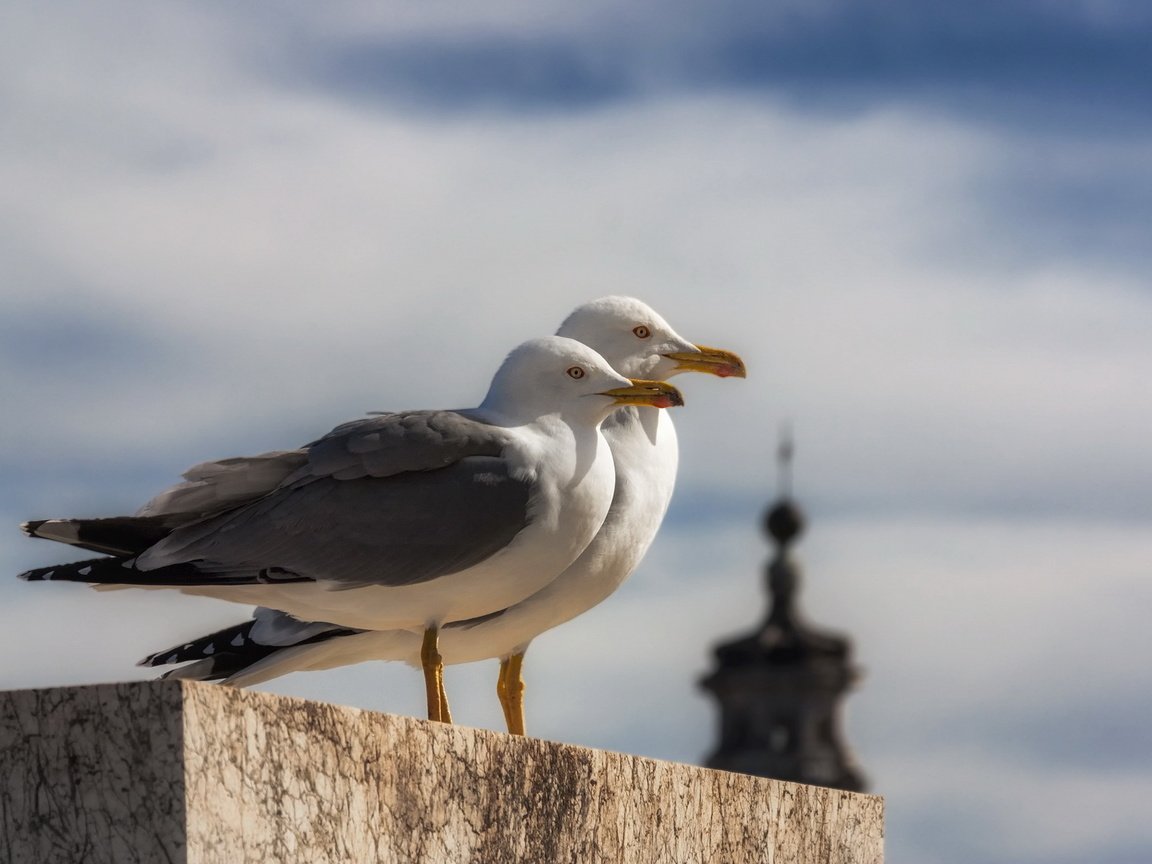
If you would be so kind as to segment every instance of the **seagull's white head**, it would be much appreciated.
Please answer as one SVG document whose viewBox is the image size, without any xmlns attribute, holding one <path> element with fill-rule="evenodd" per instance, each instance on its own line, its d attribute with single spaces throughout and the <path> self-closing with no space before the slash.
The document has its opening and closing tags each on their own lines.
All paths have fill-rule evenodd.
<svg viewBox="0 0 1152 864">
<path fill-rule="evenodd" d="M 722 377 L 746 377 L 744 362 L 731 352 L 693 344 L 682 337 L 657 313 L 646 304 L 634 298 L 621 296 L 609 296 L 584 304 L 573 311 L 557 331 L 558 335 L 575 339 L 596 350 L 615 370 L 628 377 L 662 380 L 685 371 L 707 372 Z"/>
<path fill-rule="evenodd" d="M 665 383 L 629 379 L 616 372 L 601 355 L 581 342 L 560 336 L 548 336 L 523 343 L 511 352 L 495 375 L 481 408 L 496 413 L 509 420 L 526 423 L 548 414 L 559 414 L 597 424 L 619 405 L 642 405 L 663 408 L 684 404 L 679 391 Z"/>
</svg>

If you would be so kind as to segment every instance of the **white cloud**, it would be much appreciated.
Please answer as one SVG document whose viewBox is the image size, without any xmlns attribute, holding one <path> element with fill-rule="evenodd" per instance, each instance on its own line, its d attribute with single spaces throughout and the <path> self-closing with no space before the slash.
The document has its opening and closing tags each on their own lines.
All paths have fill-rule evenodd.
<svg viewBox="0 0 1152 864">
<path fill-rule="evenodd" d="M 753 372 L 733 410 L 731 389 L 691 383 L 685 441 L 706 454 L 718 433 L 705 412 L 769 429 L 783 413 L 798 421 L 814 459 L 842 481 L 868 462 L 859 489 L 936 498 L 924 482 L 986 500 L 1008 486 L 1044 488 L 1052 461 L 1088 460 L 1095 481 L 1121 487 L 1132 466 L 1103 465 L 1099 450 L 1132 452 L 1150 416 L 1142 375 L 1152 351 L 1138 336 L 1152 311 L 1128 280 L 1043 266 L 998 275 L 932 267 L 917 257 L 954 227 L 941 197 L 988 168 L 989 141 L 901 115 L 832 123 L 803 120 L 757 102 L 672 104 L 543 120 L 415 120 L 368 114 L 275 92 L 255 103 L 212 105 L 194 125 L 228 139 L 198 145 L 218 155 L 126 184 L 120 171 L 84 173 L 88 194 L 74 199 L 43 194 L 56 163 L 14 166 L 31 207 L 16 212 L 45 272 L 39 286 L 14 281 L 23 303 L 73 303 L 72 292 L 134 320 L 186 364 L 168 387 L 141 395 L 122 374 L 115 393 L 70 393 L 82 411 L 88 398 L 130 414 L 142 398 L 162 401 L 136 445 L 188 436 L 189 417 L 202 429 L 225 426 L 231 415 L 254 415 L 251 424 L 276 422 L 275 411 L 311 406 L 315 432 L 352 410 L 475 401 L 507 346 L 555 325 L 572 305 L 592 295 L 622 290 L 648 298 L 693 338 L 735 346 L 747 355 Z M 740 463 L 760 453 L 759 437 L 743 435 L 701 465 L 726 485 L 742 483 Z M 14 368 L 11 388 L 26 401 L 41 399 Z M 476 358 L 462 369 L 454 360 L 464 349 Z"/>
</svg>

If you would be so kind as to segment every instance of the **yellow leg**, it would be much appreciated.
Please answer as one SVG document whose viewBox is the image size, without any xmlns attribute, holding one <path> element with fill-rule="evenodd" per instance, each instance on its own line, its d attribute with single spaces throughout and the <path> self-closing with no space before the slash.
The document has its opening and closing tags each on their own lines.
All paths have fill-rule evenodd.
<svg viewBox="0 0 1152 864">
<path fill-rule="evenodd" d="M 522 676 L 522 666 L 524 655 L 522 652 L 511 655 L 501 661 L 497 687 L 497 692 L 503 711 L 507 729 L 512 735 L 525 735 L 525 723 L 523 705 L 523 695 L 525 687 Z"/>
<path fill-rule="evenodd" d="M 452 724 L 452 719 L 444 683 L 444 676 L 443 665 L 441 661 L 437 673 L 438 695 L 441 713 L 440 721 L 447 724 Z"/>
<path fill-rule="evenodd" d="M 506 728 L 510 729 L 512 724 L 510 717 L 510 708 L 508 700 L 507 678 L 509 663 L 509 658 L 505 658 L 500 661 L 500 666 L 497 684 L 497 695 L 501 705 L 506 725 Z"/>
<path fill-rule="evenodd" d="M 438 628 L 430 627 L 425 630 L 421 650 L 421 661 L 425 679 L 428 719 L 440 722 L 452 723 L 444 687 L 442 658 L 438 650 Z"/>
</svg>

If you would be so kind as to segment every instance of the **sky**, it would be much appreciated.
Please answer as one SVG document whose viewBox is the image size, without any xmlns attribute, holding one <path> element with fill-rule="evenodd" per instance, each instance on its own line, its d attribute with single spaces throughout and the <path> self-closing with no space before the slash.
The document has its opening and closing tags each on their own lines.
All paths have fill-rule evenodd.
<svg viewBox="0 0 1152 864">
<path fill-rule="evenodd" d="M 1152 633 L 1152 382 L 1152 11 L 1137 2 L 782 2 L 486 3 L 39 3 L 11 0 L 0 15 L 0 516 L 0 558 L 9 574 L 71 557 L 15 530 L 22 519 L 128 513 L 199 460 L 295 446 L 369 410 L 475 405 L 510 347 L 553 330 L 575 305 L 614 292 L 643 298 L 689 339 L 738 351 L 750 367 L 747 381 L 681 378 L 688 405 L 676 413 L 682 464 L 672 508 L 647 559 L 613 599 L 534 643 L 526 664 L 529 732 L 555 740 L 698 763 L 714 747 L 716 710 L 697 686 L 716 643 L 749 631 L 764 614 L 762 513 L 776 494 L 775 442 L 783 423 L 795 432 L 794 491 L 808 515 L 801 606 L 816 623 L 852 635 L 863 678 L 845 703 L 845 733 L 874 791 L 886 796 L 888 860 L 940 864 L 1134 864 L 1152 859 Z M 150 592 L 92 592 L 84 586 L 1 582 L 0 688 L 148 678 L 132 664 L 147 653 L 246 617 L 246 607 Z M 420 677 L 404 666 L 370 665 L 280 678 L 264 690 L 420 715 Z M 447 670 L 457 721 L 500 729 L 493 662 Z"/>
</svg>

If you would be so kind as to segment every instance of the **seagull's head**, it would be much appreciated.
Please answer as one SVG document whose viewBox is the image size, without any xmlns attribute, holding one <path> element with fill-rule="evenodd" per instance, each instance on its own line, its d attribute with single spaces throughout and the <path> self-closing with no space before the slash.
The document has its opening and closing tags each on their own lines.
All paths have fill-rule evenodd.
<svg viewBox="0 0 1152 864">
<path fill-rule="evenodd" d="M 634 298 L 621 296 L 610 296 L 586 303 L 572 312 L 557 331 L 558 335 L 578 340 L 601 354 L 615 370 L 628 377 L 661 380 L 686 371 L 704 372 L 721 377 L 746 377 L 745 365 L 740 357 L 729 351 L 694 344 L 681 337 L 662 317 L 646 304 Z"/>
<path fill-rule="evenodd" d="M 668 383 L 628 378 L 615 371 L 601 355 L 581 342 L 560 336 L 550 336 L 525 342 L 510 353 L 494 377 L 482 407 L 517 422 L 528 422 L 548 414 L 560 414 L 575 419 L 598 423 L 619 405 L 638 405 L 666 408 L 684 404 L 682 397 L 676 388 Z"/>
</svg>

